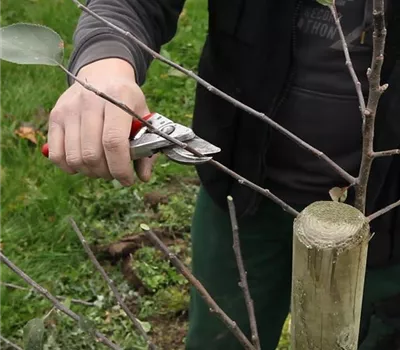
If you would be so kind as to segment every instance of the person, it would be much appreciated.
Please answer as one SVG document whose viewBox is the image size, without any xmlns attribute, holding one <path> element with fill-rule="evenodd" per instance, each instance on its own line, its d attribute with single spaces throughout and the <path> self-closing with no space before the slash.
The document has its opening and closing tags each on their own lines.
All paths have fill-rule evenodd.
<svg viewBox="0 0 400 350">
<path fill-rule="evenodd" d="M 209 26 L 199 65 L 199 75 L 223 91 L 270 117 L 330 157 L 353 176 L 357 176 L 360 161 L 362 121 L 354 85 L 346 66 L 337 27 L 329 10 L 314 0 L 252 0 L 208 0 Z M 269 200 L 242 186 L 224 173 L 205 164 L 197 167 L 201 183 L 192 225 L 192 270 L 227 314 L 249 335 L 249 324 L 232 247 L 231 229 L 226 204 L 227 195 L 233 195 L 239 219 L 242 252 L 254 303 L 262 349 L 273 350 L 277 346 L 284 322 L 290 309 L 292 229 L 293 218 Z M 329 188 L 348 185 L 320 159 L 306 151 L 261 121 L 198 85 L 193 122 L 194 133 L 223 149 L 215 158 L 244 177 L 267 188 L 298 210 L 317 200 L 329 200 Z M 116 179 L 124 186 L 133 186 L 135 174 L 142 181 L 150 180 L 154 158 L 141 159 L 132 166 L 128 149 L 128 139 L 132 117 L 70 80 L 69 87 L 60 97 L 49 117 L 49 159 L 67 173 L 81 173 L 93 178 Z M 74 50 L 70 59 L 70 70 L 102 91 L 124 102 L 142 116 L 149 113 L 142 87 L 152 58 L 136 44 L 87 14 L 82 14 L 74 34 Z M 374 236 L 370 242 L 359 345 L 362 350 L 400 349 L 400 213 L 398 208 L 372 222 Z M 87 5 L 95 12 L 134 35 L 157 51 L 175 35 L 184 0 L 90 0 Z M 386 11 L 388 35 L 381 81 L 390 85 L 382 98 L 378 110 L 374 150 L 397 149 L 400 145 L 400 130 L 399 1 L 388 1 Z M 367 98 L 368 92 L 367 68 L 370 64 L 372 52 L 372 0 L 335 0 L 355 69 Z M 203 302 L 196 292 L 192 291 L 186 349 L 240 349 L 241 345 Z M 383 157 L 374 162 L 368 189 L 367 215 L 400 198 L 400 160 L 395 157 Z M 354 194 L 350 188 L 347 203 L 353 203 Z"/>
</svg>

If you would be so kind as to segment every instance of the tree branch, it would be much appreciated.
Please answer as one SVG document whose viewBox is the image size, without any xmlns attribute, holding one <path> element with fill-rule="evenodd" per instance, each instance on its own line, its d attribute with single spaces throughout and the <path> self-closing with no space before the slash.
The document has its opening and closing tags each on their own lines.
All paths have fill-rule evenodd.
<svg viewBox="0 0 400 350">
<path fill-rule="evenodd" d="M 151 350 L 157 350 L 156 346 L 152 343 L 146 332 L 143 328 L 141 324 L 126 305 L 116 287 L 96 258 L 94 254 L 87 243 L 82 233 L 75 222 L 71 217 L 70 221 L 74 231 L 77 235 L 90 259 L 96 268 L 100 273 L 107 284 L 112 291 L 118 303 L 131 321 L 145 340 Z"/>
<path fill-rule="evenodd" d="M 146 45 L 128 31 L 126 31 L 103 18 L 82 4 L 77 0 L 72 0 L 77 6 L 79 8 L 85 12 L 121 34 L 128 37 L 154 58 L 174 68 L 195 80 L 198 83 L 203 86 L 209 91 L 222 98 L 237 107 L 265 122 L 273 128 L 277 130 L 303 148 L 309 151 L 324 161 L 338 174 L 351 184 L 355 183 L 356 179 L 342 168 L 326 155 L 322 152 L 307 143 L 297 136 L 281 126 L 263 113 L 260 112 L 239 101 L 218 89 L 191 71 L 164 57 Z"/>
<path fill-rule="evenodd" d="M 365 117 L 364 121 L 363 134 L 362 157 L 358 179 L 358 183 L 355 188 L 356 192 L 355 207 L 365 214 L 367 187 L 374 154 L 373 147 L 375 124 L 375 120 L 378 104 L 381 96 L 387 88 L 387 84 L 381 86 L 380 83 L 381 72 L 384 59 L 384 52 L 386 35 L 386 31 L 384 13 L 384 0 L 373 0 L 373 50 L 371 68 L 369 68 L 367 74 L 369 81 L 369 94 L 367 106 L 364 113 Z"/>
<path fill-rule="evenodd" d="M 334 2 L 329 7 L 335 20 L 336 25 L 338 29 L 344 52 L 348 69 L 355 85 L 360 104 L 361 110 L 363 112 L 362 149 L 362 156 L 360 168 L 355 187 L 356 196 L 355 201 L 355 207 L 365 214 L 367 188 L 372 162 L 376 157 L 389 155 L 387 151 L 374 153 L 373 149 L 373 145 L 376 113 L 379 101 L 381 96 L 388 87 L 388 84 L 380 85 L 381 71 L 384 59 L 384 52 L 386 35 L 386 31 L 384 13 L 384 0 L 373 0 L 373 48 L 371 68 L 368 69 L 367 74 L 369 81 L 369 91 L 368 102 L 366 107 L 360 84 L 354 69 Z"/>
<path fill-rule="evenodd" d="M 359 104 L 362 117 L 364 119 L 365 105 L 365 101 L 361 85 L 356 73 L 350 56 L 349 51 L 340 21 L 340 19 L 338 15 L 337 10 L 335 5 L 330 5 L 329 8 L 335 21 L 338 30 L 342 45 L 346 61 L 346 65 L 348 69 L 354 83 L 357 94 L 359 100 Z"/>
<path fill-rule="evenodd" d="M 71 318 L 75 321 L 79 323 L 80 319 L 79 315 L 78 315 L 64 305 L 59 302 L 49 291 L 37 283 L 29 276 L 20 269 L 13 263 L 0 251 L 0 261 L 4 263 L 8 267 L 43 296 L 49 300 L 56 308 Z M 98 331 L 94 329 L 93 334 L 97 340 L 110 348 L 114 350 L 122 350 L 119 346 L 115 344 L 104 335 Z"/>
<path fill-rule="evenodd" d="M 383 208 L 372 214 L 367 217 L 367 220 L 370 222 L 375 219 L 382 215 L 399 206 L 400 206 L 400 200 L 396 202 L 395 202 L 390 205 L 386 206 L 388 207 Z"/>
<path fill-rule="evenodd" d="M 164 138 L 174 144 L 190 152 L 199 157 L 206 157 L 206 156 L 184 143 L 157 129 L 150 123 L 142 118 L 125 104 L 100 91 L 91 85 L 83 81 L 70 72 L 60 64 L 57 65 L 69 76 L 81 85 L 86 89 L 94 93 L 100 97 L 115 105 L 133 117 L 137 119 L 152 132 Z M 272 193 L 267 189 L 265 189 L 248 180 L 217 161 L 212 159 L 207 162 L 214 166 L 237 180 L 240 184 L 248 187 L 265 196 L 283 208 L 287 212 L 295 216 L 299 215 L 297 211 Z"/>
<path fill-rule="evenodd" d="M 168 248 L 148 226 L 144 224 L 139 225 L 148 238 L 169 260 L 175 267 L 196 289 L 210 308 L 210 312 L 215 312 L 216 314 L 243 346 L 246 350 L 256 350 L 235 322 L 221 309 L 201 283 L 177 257 L 176 255 L 171 252 Z"/>
<path fill-rule="evenodd" d="M 240 281 L 239 285 L 243 292 L 244 297 L 247 310 L 249 318 L 251 331 L 252 335 L 252 341 L 255 349 L 260 350 L 261 348 L 259 336 L 258 334 L 256 318 L 254 310 L 254 304 L 250 292 L 247 280 L 247 273 L 245 270 L 244 264 L 241 252 L 239 236 L 239 230 L 237 221 L 235 205 L 232 196 L 227 197 L 229 211 L 233 237 L 233 247 L 235 254 L 236 259 L 240 277 Z"/>
<path fill-rule="evenodd" d="M 396 155 L 400 155 L 400 149 L 392 149 L 394 150 L 389 150 L 377 152 L 373 152 L 372 157 L 374 158 L 390 156 Z"/>
<path fill-rule="evenodd" d="M 17 345 L 13 343 L 7 339 L 5 338 L 0 334 L 0 340 L 2 340 L 6 345 L 10 346 L 15 349 L 18 350 L 24 350 L 21 348 Z"/>
<path fill-rule="evenodd" d="M 5 286 L 3 287 L 19 290 L 25 291 L 29 291 L 36 290 L 27 288 L 21 286 L 10 283 L 2 282 L 0 280 L 0 285 Z M 90 302 L 78 299 L 71 298 L 70 301 L 73 303 L 79 304 L 87 306 L 93 306 L 96 305 L 92 302 Z M 66 300 L 69 298 L 62 296 L 56 296 L 57 299 L 62 300 Z"/>
</svg>

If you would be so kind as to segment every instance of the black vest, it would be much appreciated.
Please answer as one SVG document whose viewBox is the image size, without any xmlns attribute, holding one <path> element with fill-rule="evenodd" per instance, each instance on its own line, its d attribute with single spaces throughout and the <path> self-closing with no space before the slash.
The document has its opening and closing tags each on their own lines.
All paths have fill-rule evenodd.
<svg viewBox="0 0 400 350">
<path fill-rule="evenodd" d="M 296 23 L 302 0 L 277 1 L 273 0 L 209 0 L 209 29 L 199 66 L 199 75 L 218 88 L 255 109 L 264 113 L 273 119 L 276 111 L 290 87 L 292 55 L 296 37 Z M 193 122 L 193 129 L 198 135 L 219 146 L 223 150 L 214 158 L 241 175 L 259 185 L 264 186 L 266 167 L 265 161 L 270 129 L 266 123 L 247 113 L 211 93 L 199 85 L 196 92 L 196 104 Z M 377 117 L 375 143 L 375 150 L 400 148 L 400 1 L 392 0 L 389 4 L 388 33 L 385 60 L 382 76 L 382 83 L 389 83 L 389 88 L 381 99 Z M 241 185 L 229 176 L 206 164 L 196 167 L 204 187 L 216 203 L 226 209 L 226 195 L 232 195 L 235 199 L 239 216 L 253 215 L 263 197 L 250 189 Z M 367 214 L 400 199 L 400 156 L 377 159 L 373 165 L 369 186 Z M 400 261 L 400 208 L 372 222 L 372 231 L 376 233 L 370 244 L 369 263 L 371 267 Z"/>
</svg>

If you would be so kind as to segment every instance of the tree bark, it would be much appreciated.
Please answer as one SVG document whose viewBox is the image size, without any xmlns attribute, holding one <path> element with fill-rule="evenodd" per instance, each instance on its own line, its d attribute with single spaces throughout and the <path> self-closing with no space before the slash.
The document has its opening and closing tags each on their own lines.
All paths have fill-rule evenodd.
<svg viewBox="0 0 400 350">
<path fill-rule="evenodd" d="M 364 215 L 357 209 L 344 203 L 334 202 L 315 202 L 305 208 L 295 220 L 294 225 L 293 250 L 292 303 L 292 350 L 357 350 L 367 252 L 370 231 L 368 221 Z"/>
</svg>

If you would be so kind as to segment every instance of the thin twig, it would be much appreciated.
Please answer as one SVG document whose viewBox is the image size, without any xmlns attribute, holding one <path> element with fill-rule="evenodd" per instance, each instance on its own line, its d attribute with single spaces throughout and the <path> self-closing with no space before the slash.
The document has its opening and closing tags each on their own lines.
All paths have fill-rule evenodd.
<svg viewBox="0 0 400 350">
<path fill-rule="evenodd" d="M 141 324 L 133 314 L 123 300 L 115 285 L 98 261 L 93 253 L 79 228 L 74 220 L 70 217 L 71 226 L 72 224 L 73 229 L 77 235 L 90 259 L 96 268 L 100 273 L 105 281 L 112 291 L 118 303 L 131 321 L 145 340 L 151 350 L 156 350 L 156 347 L 151 341 Z"/>
<path fill-rule="evenodd" d="M 12 283 L 0 282 L 0 286 L 1 285 L 8 288 L 19 290 L 27 291 L 31 291 L 35 289 L 32 289 L 28 288 L 13 284 Z M 72 298 L 69 300 L 73 303 L 79 304 L 87 306 L 94 306 L 95 304 L 94 302 L 90 302 L 78 299 Z M 62 296 L 56 296 L 57 299 L 62 300 L 66 300 L 69 298 Z"/>
<path fill-rule="evenodd" d="M 235 205 L 231 196 L 227 197 L 229 211 L 233 237 L 233 247 L 239 272 L 240 277 L 240 281 L 239 285 L 243 292 L 244 297 L 249 319 L 252 336 L 252 341 L 254 346 L 257 350 L 261 349 L 260 341 L 258 333 L 257 326 L 256 318 L 254 308 L 254 303 L 251 297 L 247 279 L 247 273 L 245 270 L 244 264 L 241 252 L 239 236 L 239 229 L 237 221 Z"/>
<path fill-rule="evenodd" d="M 390 156 L 396 155 L 400 155 L 400 149 L 392 149 L 394 150 L 390 150 L 375 152 L 373 152 L 372 157 L 374 158 Z"/>
<path fill-rule="evenodd" d="M 277 130 L 303 148 L 309 151 L 324 161 L 338 174 L 351 184 L 355 183 L 356 179 L 342 168 L 325 154 L 307 143 L 297 136 L 274 121 L 263 113 L 260 112 L 239 101 L 215 87 L 191 71 L 164 57 L 149 47 L 129 32 L 124 30 L 103 18 L 82 4 L 77 0 L 72 0 L 80 9 L 97 19 L 109 27 L 115 30 L 121 34 L 128 37 L 154 58 L 174 68 L 190 77 L 203 86 L 209 91 L 222 98 L 230 103 L 265 122 L 273 128 Z"/>
<path fill-rule="evenodd" d="M 42 319 L 44 320 L 48 318 L 53 312 L 56 308 L 55 307 L 54 305 L 50 310 Z"/>
<path fill-rule="evenodd" d="M 375 219 L 386 213 L 395 208 L 399 206 L 400 206 L 400 200 L 398 200 L 398 201 L 391 204 L 384 208 L 383 208 L 372 214 L 367 217 L 368 222 L 370 222 Z"/>
<path fill-rule="evenodd" d="M 2 340 L 6 345 L 10 346 L 15 349 L 18 350 L 24 350 L 21 348 L 20 347 L 9 340 L 5 338 L 0 334 L 0 340 Z"/>
<path fill-rule="evenodd" d="M 362 156 L 358 179 L 358 182 L 355 188 L 356 194 L 355 203 L 355 207 L 365 214 L 367 188 L 368 182 L 372 164 L 374 157 L 373 145 L 374 141 L 375 121 L 378 104 L 381 96 L 387 88 L 388 84 L 380 85 L 382 67 L 384 59 L 384 53 L 386 37 L 386 32 L 384 10 L 384 0 L 373 0 L 373 50 L 371 66 L 368 70 L 367 74 L 369 81 L 369 93 L 367 106 L 364 114 L 365 116 L 363 130 L 363 135 Z"/>
<path fill-rule="evenodd" d="M 330 5 L 329 8 L 335 21 L 338 30 L 342 45 L 346 61 L 346 65 L 348 69 L 354 83 L 358 98 L 362 118 L 364 118 L 365 106 L 365 99 L 362 90 L 361 84 L 358 78 L 354 68 L 346 41 L 337 11 L 336 6 L 334 5 Z"/>
<path fill-rule="evenodd" d="M 256 350 L 235 322 L 221 309 L 201 283 L 177 257 L 176 255 L 171 252 L 168 248 L 148 226 L 142 223 L 140 226 L 148 238 L 169 260 L 175 267 L 196 289 L 210 308 L 210 312 L 215 312 L 216 314 L 243 346 L 246 350 Z"/>
<path fill-rule="evenodd" d="M 37 283 L 29 276 L 25 273 L 13 263 L 0 251 L 0 261 L 4 263 L 7 266 L 15 273 L 42 295 L 46 298 L 59 310 L 74 320 L 79 323 L 80 319 L 79 315 L 75 313 L 63 304 L 58 301 L 56 297 L 52 295 L 49 291 Z M 97 340 L 112 349 L 117 350 L 122 350 L 119 346 L 115 344 L 99 331 L 93 329 L 93 334 Z"/>
<path fill-rule="evenodd" d="M 100 91 L 88 83 L 83 81 L 77 77 L 60 64 L 58 64 L 63 71 L 86 89 L 92 92 L 123 110 L 134 118 L 138 119 L 143 125 L 147 126 L 148 130 L 164 138 L 174 144 L 190 152 L 199 157 L 207 157 L 195 149 L 163 132 L 161 130 L 157 129 L 150 123 L 142 118 L 125 104 Z M 217 161 L 212 159 L 207 162 L 214 166 L 237 180 L 240 184 L 248 187 L 265 196 L 283 208 L 287 212 L 294 216 L 299 214 L 297 211 L 282 200 L 273 194 L 267 189 L 265 189 L 248 180 Z"/>
</svg>

